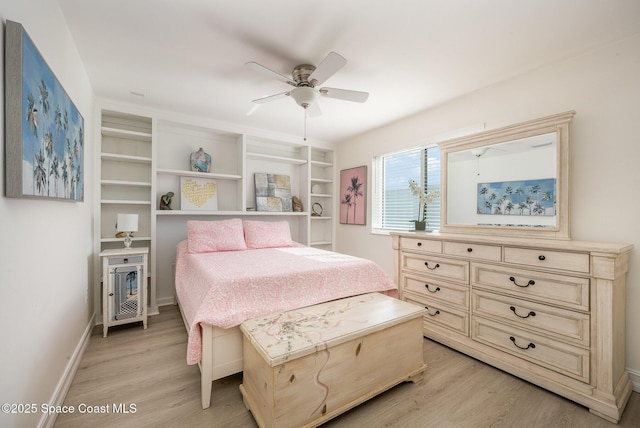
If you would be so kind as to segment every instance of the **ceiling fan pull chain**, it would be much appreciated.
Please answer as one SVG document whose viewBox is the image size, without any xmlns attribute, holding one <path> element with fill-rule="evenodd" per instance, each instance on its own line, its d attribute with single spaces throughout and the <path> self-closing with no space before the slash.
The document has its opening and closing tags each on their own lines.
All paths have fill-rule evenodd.
<svg viewBox="0 0 640 428">
<path fill-rule="evenodd" d="M 307 109 L 305 106 L 304 111 L 304 141 L 308 140 L 307 139 L 306 137 L 307 133 Z"/>
</svg>

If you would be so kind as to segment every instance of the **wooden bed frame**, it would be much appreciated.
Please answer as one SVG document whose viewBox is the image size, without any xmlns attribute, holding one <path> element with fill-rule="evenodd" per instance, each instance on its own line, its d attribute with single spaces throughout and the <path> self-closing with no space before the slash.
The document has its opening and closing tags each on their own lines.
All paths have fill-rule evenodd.
<svg viewBox="0 0 640 428">
<path fill-rule="evenodd" d="M 239 326 L 233 327 L 228 329 L 224 329 L 207 324 L 201 323 L 202 331 L 202 356 L 201 360 L 198 364 L 201 374 L 201 400 L 203 409 L 210 407 L 211 400 L 212 384 L 214 381 L 233 374 L 243 371 L 243 346 L 242 344 L 243 336 Z M 190 327 L 184 315 L 179 300 L 178 305 L 188 334 Z"/>
</svg>

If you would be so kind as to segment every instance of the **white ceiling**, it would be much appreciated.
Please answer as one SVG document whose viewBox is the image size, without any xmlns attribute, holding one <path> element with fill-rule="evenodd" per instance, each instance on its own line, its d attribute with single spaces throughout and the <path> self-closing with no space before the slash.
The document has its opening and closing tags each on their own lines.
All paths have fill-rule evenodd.
<svg viewBox="0 0 640 428">
<path fill-rule="evenodd" d="M 640 0 L 326 0 L 322 1 L 288 0 L 58 0 L 95 91 L 98 96 L 296 135 L 303 135 L 304 112 L 290 97 L 262 105 L 248 117 L 253 104 L 250 100 L 288 90 L 292 87 L 262 75 L 243 64 L 253 60 L 287 76 L 295 65 L 305 63 L 316 65 L 332 50 L 348 59 L 346 66 L 325 82 L 326 86 L 370 92 L 366 104 L 321 98 L 322 117 L 308 119 L 307 132 L 310 139 L 339 141 L 508 78 L 577 55 L 640 32 Z"/>
</svg>

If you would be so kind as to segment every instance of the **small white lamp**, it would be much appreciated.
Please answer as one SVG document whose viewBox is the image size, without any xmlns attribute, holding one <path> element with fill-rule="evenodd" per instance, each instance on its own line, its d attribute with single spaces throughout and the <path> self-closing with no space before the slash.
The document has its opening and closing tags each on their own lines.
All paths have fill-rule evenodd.
<svg viewBox="0 0 640 428">
<path fill-rule="evenodd" d="M 134 232 L 138 231 L 138 214 L 117 214 L 117 232 L 125 232 L 125 237 L 124 241 L 125 249 L 131 249 L 131 244 L 132 240 L 130 234 Z"/>
</svg>

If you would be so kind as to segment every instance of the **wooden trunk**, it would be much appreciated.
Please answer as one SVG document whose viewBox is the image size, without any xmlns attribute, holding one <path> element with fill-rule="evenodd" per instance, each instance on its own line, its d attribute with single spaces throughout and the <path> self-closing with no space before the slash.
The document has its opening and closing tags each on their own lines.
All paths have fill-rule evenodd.
<svg viewBox="0 0 640 428">
<path fill-rule="evenodd" d="M 242 324 L 241 329 L 244 334 L 244 379 L 240 388 L 246 405 L 251 411 L 260 427 L 314 427 L 340 414 L 401 382 L 420 380 L 425 367 L 422 355 L 422 318 L 424 310 L 413 305 L 376 293 L 340 300 L 248 321 Z"/>
</svg>

